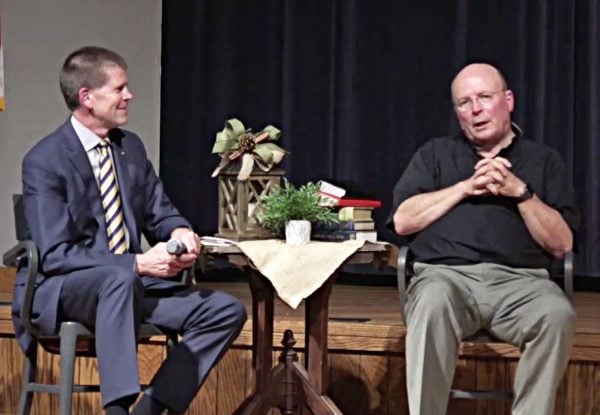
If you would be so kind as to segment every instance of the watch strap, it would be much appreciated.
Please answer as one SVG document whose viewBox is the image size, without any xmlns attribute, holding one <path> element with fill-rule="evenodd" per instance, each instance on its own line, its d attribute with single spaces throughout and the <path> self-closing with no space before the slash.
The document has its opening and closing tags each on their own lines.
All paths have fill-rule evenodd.
<svg viewBox="0 0 600 415">
<path fill-rule="evenodd" d="M 529 185 L 526 184 L 522 194 L 514 198 L 517 204 L 521 203 L 532 198 L 534 194 L 534 193 L 529 186 Z"/>
</svg>

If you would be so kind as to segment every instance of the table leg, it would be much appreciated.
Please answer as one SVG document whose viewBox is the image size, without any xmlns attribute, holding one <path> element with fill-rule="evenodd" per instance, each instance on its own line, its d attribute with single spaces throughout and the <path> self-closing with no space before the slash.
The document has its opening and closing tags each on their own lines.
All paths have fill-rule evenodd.
<svg viewBox="0 0 600 415">
<path fill-rule="evenodd" d="M 320 288 L 314 293 L 306 299 L 305 319 L 306 329 L 306 358 L 307 378 L 311 390 L 315 393 L 316 397 L 311 393 L 307 393 L 307 404 L 314 414 L 341 414 L 341 412 L 335 405 L 326 395 L 328 387 L 328 364 L 327 360 L 328 348 L 328 304 L 332 288 L 337 276 L 337 272 Z"/>
<path fill-rule="evenodd" d="M 274 305 L 274 294 L 272 286 L 258 271 L 251 269 L 249 279 L 252 296 L 253 320 L 253 364 L 256 385 L 255 392 L 235 413 L 245 415 L 262 415 L 267 413 L 270 408 L 280 403 L 279 385 L 285 385 L 282 414 L 292 413 L 297 406 L 293 394 L 293 377 L 301 382 L 308 408 L 314 415 L 342 415 L 342 413 L 326 394 L 328 386 L 327 338 L 328 334 L 328 302 L 337 273 L 332 276 L 322 287 L 306 299 L 305 325 L 306 337 L 306 370 L 294 358 L 295 353 L 291 348 L 295 342 L 291 331 L 287 330 L 284 340 L 285 351 L 279 364 L 273 369 L 272 348 Z"/>
<path fill-rule="evenodd" d="M 253 340 L 252 361 L 255 383 L 255 390 L 252 396 L 248 397 L 233 414 L 240 415 L 263 415 L 267 413 L 272 405 L 272 401 L 276 400 L 276 383 L 284 373 L 282 368 L 273 368 L 273 361 L 272 357 L 273 341 L 274 293 L 271 285 L 257 270 L 251 269 L 248 274 L 250 287 L 252 295 L 252 321 L 253 329 L 252 334 Z"/>
<path fill-rule="evenodd" d="M 269 378 L 269 373 L 273 366 L 272 356 L 273 342 L 274 294 L 269 282 L 257 271 L 252 268 L 249 279 L 252 295 L 253 345 L 253 366 L 255 373 L 256 396 L 261 393 L 266 389 Z"/>
</svg>

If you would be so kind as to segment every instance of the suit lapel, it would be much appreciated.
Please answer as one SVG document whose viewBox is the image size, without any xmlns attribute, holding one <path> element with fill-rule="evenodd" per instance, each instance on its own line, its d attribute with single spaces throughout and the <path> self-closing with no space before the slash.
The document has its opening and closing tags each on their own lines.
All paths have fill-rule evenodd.
<svg viewBox="0 0 600 415">
<path fill-rule="evenodd" d="M 104 215 L 104 211 L 101 204 L 99 189 L 90 164 L 89 159 L 71 124 L 70 119 L 63 125 L 63 131 L 66 137 L 65 141 L 67 149 L 70 154 L 69 160 L 81 178 L 84 184 L 87 200 L 90 205 L 93 215 L 98 223 L 102 235 L 106 236 L 106 229 Z"/>
<path fill-rule="evenodd" d="M 126 137 L 121 130 L 115 129 L 110 132 L 111 147 L 115 166 L 124 216 L 129 235 L 130 246 L 136 252 L 140 251 L 140 243 L 137 236 L 138 232 L 135 216 L 132 209 L 132 185 L 127 166 L 128 164 L 128 155 L 123 145 L 123 141 Z"/>
</svg>

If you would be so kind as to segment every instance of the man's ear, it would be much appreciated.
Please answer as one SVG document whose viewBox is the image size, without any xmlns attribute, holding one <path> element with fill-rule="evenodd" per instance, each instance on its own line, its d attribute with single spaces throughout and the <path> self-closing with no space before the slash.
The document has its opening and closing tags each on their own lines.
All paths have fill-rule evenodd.
<svg viewBox="0 0 600 415">
<path fill-rule="evenodd" d="M 512 90 L 507 90 L 505 93 L 505 97 L 509 110 L 509 112 L 512 112 L 514 108 L 514 94 Z"/>
<path fill-rule="evenodd" d="M 92 102 L 91 92 L 90 88 L 84 87 L 79 90 L 79 98 L 80 106 L 81 106 L 87 109 L 91 109 L 93 105 Z"/>
</svg>

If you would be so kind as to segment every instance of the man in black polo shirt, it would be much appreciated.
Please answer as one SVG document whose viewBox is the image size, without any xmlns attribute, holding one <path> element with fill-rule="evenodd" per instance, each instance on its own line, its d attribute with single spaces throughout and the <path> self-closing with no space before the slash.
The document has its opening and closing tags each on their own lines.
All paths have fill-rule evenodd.
<svg viewBox="0 0 600 415">
<path fill-rule="evenodd" d="M 451 90 L 454 108 L 463 132 L 460 136 L 429 140 L 417 152 L 394 188 L 394 207 L 389 223 L 399 235 L 409 235 L 411 249 L 415 257 L 415 275 L 408 289 L 406 353 L 408 397 L 411 415 L 445 414 L 460 341 L 483 328 L 499 339 L 520 347 L 522 355 L 516 375 L 512 414 L 553 414 L 556 389 L 568 362 L 574 332 L 575 312 L 561 289 L 548 279 L 546 268 L 554 257 L 560 258 L 573 247 L 573 233 L 578 221 L 572 187 L 564 164 L 557 152 L 527 138 L 511 120 L 514 98 L 500 72 L 488 64 L 471 64 L 462 69 L 452 82 Z"/>
</svg>

